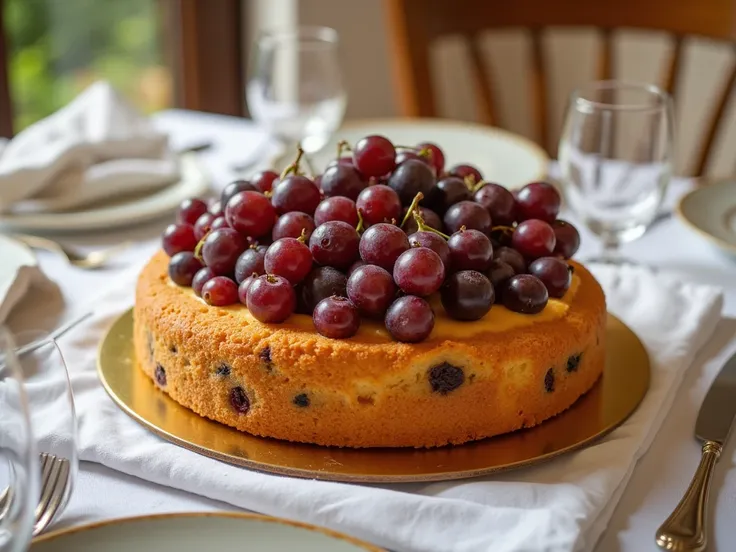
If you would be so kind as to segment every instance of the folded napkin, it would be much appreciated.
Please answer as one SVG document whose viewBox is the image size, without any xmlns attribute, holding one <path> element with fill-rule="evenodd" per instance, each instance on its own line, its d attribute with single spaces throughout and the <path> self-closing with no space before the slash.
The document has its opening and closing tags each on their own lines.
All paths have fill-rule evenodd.
<svg viewBox="0 0 736 552">
<path fill-rule="evenodd" d="M 34 285 L 52 285 L 41 271 L 34 255 L 26 246 L 5 236 L 0 235 L 0 324 L 4 323 L 10 312 Z"/>
<path fill-rule="evenodd" d="M 722 298 L 715 288 L 688 284 L 639 268 L 595 267 L 595 273 L 606 290 L 609 310 L 624 320 L 640 336 L 652 358 L 652 386 L 641 406 L 626 423 L 596 444 L 539 466 L 481 478 L 460 481 L 403 485 L 359 485 L 286 478 L 227 465 L 168 443 L 144 429 L 115 406 L 100 386 L 94 369 L 98 341 L 116 316 L 132 305 L 133 276 L 116 282 L 116 290 L 95 302 L 96 317 L 61 340 L 70 367 L 80 421 L 80 457 L 141 478 L 259 512 L 303 521 L 337 529 L 395 551 L 469 552 L 552 551 L 590 550 L 604 529 L 639 457 L 643 455 L 670 407 L 677 388 L 696 351 L 709 339 L 720 317 Z"/>
<path fill-rule="evenodd" d="M 68 105 L 46 118 L 23 130 L 11 140 L 2 145 L 0 156 L 0 211 L 20 213 L 66 210 L 87 205 L 96 201 L 130 193 L 151 191 L 175 181 L 179 173 L 177 158 L 169 150 L 167 136 L 154 128 L 150 120 L 140 114 L 129 104 L 106 82 L 97 82 L 88 88 Z"/>
</svg>

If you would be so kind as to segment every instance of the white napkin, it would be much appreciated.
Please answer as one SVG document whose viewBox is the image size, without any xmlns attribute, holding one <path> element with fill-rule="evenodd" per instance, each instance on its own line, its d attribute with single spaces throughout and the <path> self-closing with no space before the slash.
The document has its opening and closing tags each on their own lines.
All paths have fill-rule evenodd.
<svg viewBox="0 0 736 552">
<path fill-rule="evenodd" d="M 603 440 L 579 452 L 572 453 L 545 464 L 500 475 L 462 481 L 404 485 L 356 485 L 285 478 L 227 465 L 175 446 L 151 434 L 116 407 L 99 384 L 95 370 L 96 351 L 100 337 L 116 316 L 133 303 L 133 275 L 116 283 L 116 291 L 95 302 L 97 316 L 60 341 L 70 366 L 80 422 L 80 457 L 138 477 L 259 512 L 304 521 L 336 529 L 396 551 L 468 552 L 553 551 L 590 550 L 604 529 L 639 457 L 646 451 L 669 408 L 685 372 L 697 350 L 709 339 L 719 318 L 723 298 L 715 288 L 684 283 L 637 268 L 596 267 L 595 272 L 606 291 L 610 310 L 636 331 L 651 355 L 653 372 L 650 390 L 641 406 L 628 421 Z"/>
<path fill-rule="evenodd" d="M 40 269 L 33 253 L 24 245 L 5 236 L 0 235 L 0 324 L 4 323 L 12 309 L 16 306 L 34 285 L 51 285 Z"/>
<path fill-rule="evenodd" d="M 178 161 L 169 149 L 167 136 L 154 128 L 150 120 L 140 114 L 129 104 L 106 82 L 94 83 L 69 104 L 55 113 L 25 129 L 4 145 L 0 157 L 0 211 L 27 212 L 57 211 L 84 206 L 102 199 L 139 192 L 147 192 L 175 181 L 179 174 Z"/>
</svg>

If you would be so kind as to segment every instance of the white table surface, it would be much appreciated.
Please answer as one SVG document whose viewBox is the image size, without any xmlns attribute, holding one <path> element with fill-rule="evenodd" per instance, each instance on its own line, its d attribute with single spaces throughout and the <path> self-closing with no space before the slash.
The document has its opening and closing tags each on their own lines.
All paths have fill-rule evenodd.
<svg viewBox="0 0 736 552">
<path fill-rule="evenodd" d="M 642 239 L 623 247 L 627 257 L 679 274 L 684 279 L 716 285 L 725 290 L 724 318 L 711 341 L 697 357 L 685 378 L 672 409 L 648 453 L 641 459 L 608 527 L 594 551 L 598 552 L 658 550 L 653 540 L 655 530 L 681 497 L 699 460 L 700 449 L 692 435 L 699 406 L 714 376 L 728 357 L 736 351 L 736 261 L 727 258 L 689 230 L 675 217 L 655 225 Z M 85 271 L 70 267 L 53 254 L 40 252 L 38 256 L 43 270 L 59 285 L 60 293 L 55 297 L 27 297 L 11 316 L 10 325 L 14 328 L 44 325 L 50 328 L 79 311 L 90 298 L 115 282 L 116 275 L 134 265 L 140 265 L 159 245 L 160 233 L 172 216 L 134 228 L 90 235 L 70 235 L 59 238 L 67 244 L 90 249 L 132 238 L 138 242 L 137 246 L 121 255 L 115 264 L 98 271 Z M 57 528 L 112 518 L 153 513 L 234 509 L 227 505 L 137 479 L 96 464 L 82 463 L 75 493 Z M 220 188 L 234 177 L 228 169 L 245 147 L 263 148 L 263 144 L 248 145 L 239 140 L 239 134 L 251 124 L 247 121 L 193 112 L 169 111 L 158 115 L 160 126 L 172 131 L 175 145 L 184 146 L 207 140 L 216 146 L 200 155 L 213 177 L 213 187 Z M 715 475 L 711 522 L 713 545 L 710 550 L 729 551 L 736 547 L 736 453 L 733 438 L 724 453 Z M 578 257 L 595 252 L 598 244 L 592 236 L 583 234 L 583 247 Z"/>
</svg>

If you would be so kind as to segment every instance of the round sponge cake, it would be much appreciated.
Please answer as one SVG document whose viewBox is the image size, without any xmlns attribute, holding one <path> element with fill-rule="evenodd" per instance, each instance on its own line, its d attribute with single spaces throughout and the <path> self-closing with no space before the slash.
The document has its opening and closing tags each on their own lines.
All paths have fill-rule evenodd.
<svg viewBox="0 0 736 552">
<path fill-rule="evenodd" d="M 563 299 L 551 299 L 543 311 L 535 315 L 517 314 L 497 304 L 483 319 L 475 322 L 457 322 L 446 316 L 440 304 L 432 303 L 437 317 L 431 337 L 415 345 L 393 341 L 380 322 L 364 321 L 356 337 L 343 340 L 328 339 L 315 332 L 310 316 L 292 315 L 284 324 L 264 324 L 254 319 L 244 306 L 209 307 L 189 289 L 173 285 L 167 274 L 168 256 L 159 251 L 143 270 L 138 281 L 134 318 L 135 350 L 140 367 L 169 397 L 198 414 L 255 435 L 293 441 L 345 447 L 429 447 L 462 443 L 533 426 L 567 409 L 594 385 L 603 370 L 606 320 L 605 297 L 598 283 L 582 265 L 570 261 L 574 269 L 573 282 Z"/>
</svg>

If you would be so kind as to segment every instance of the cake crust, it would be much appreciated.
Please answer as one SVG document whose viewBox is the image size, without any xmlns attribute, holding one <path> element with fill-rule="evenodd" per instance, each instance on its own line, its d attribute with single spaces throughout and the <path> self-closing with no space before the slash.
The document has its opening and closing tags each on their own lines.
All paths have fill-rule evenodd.
<svg viewBox="0 0 736 552">
<path fill-rule="evenodd" d="M 293 324 L 269 325 L 254 321 L 242 306 L 210 307 L 186 289 L 171 284 L 167 274 L 168 256 L 159 251 L 141 272 L 136 291 L 134 342 L 139 367 L 174 400 L 198 414 L 255 435 L 323 445 L 355 447 L 429 447 L 463 443 L 536 425 L 568 408 L 595 384 L 604 367 L 606 316 L 605 299 L 599 284 L 583 266 L 570 261 L 580 282 L 565 313 L 553 320 L 542 320 L 511 329 L 453 338 L 432 337 L 415 345 L 361 337 L 335 341 Z"/>
</svg>

